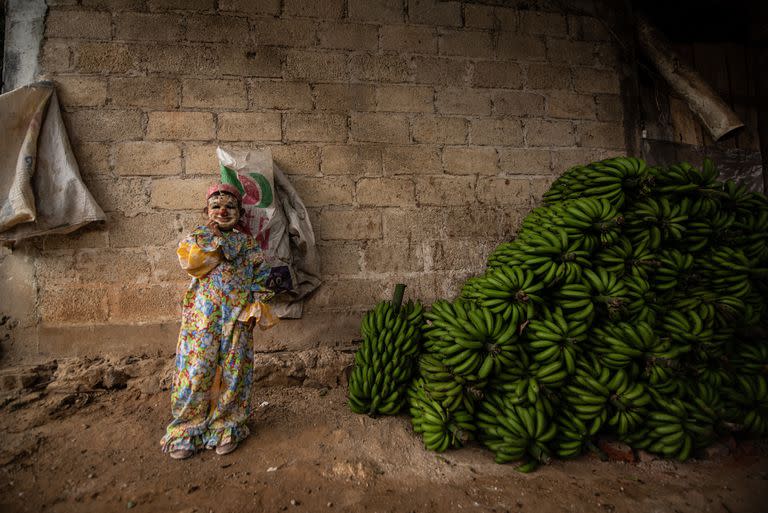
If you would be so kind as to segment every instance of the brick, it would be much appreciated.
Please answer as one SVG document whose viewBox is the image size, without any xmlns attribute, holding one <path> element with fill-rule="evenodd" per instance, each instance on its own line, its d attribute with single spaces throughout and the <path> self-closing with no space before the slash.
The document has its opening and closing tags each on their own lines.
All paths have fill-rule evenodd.
<svg viewBox="0 0 768 513">
<path fill-rule="evenodd" d="M 328 175 L 345 174 L 359 176 L 380 176 L 382 173 L 382 152 L 380 148 L 376 146 L 364 145 L 345 145 L 343 146 L 327 146 L 323 147 L 321 153 L 322 159 L 321 166 L 321 170 L 324 175 Z"/>
<path fill-rule="evenodd" d="M 414 54 L 436 54 L 438 50 L 438 40 L 436 30 L 432 27 L 408 25 L 388 25 L 380 28 L 382 50 L 386 52 L 388 51 L 399 52 Z"/>
<path fill-rule="evenodd" d="M 239 113 L 237 112 L 219 114 L 217 135 L 218 139 L 225 141 L 280 141 L 282 137 L 281 124 L 281 117 L 280 113 L 274 112 L 266 112 L 262 113 L 252 112 Z"/>
<path fill-rule="evenodd" d="M 432 112 L 434 108 L 433 102 L 434 92 L 432 87 L 426 86 L 394 85 L 384 85 L 378 87 L 376 91 L 376 107 L 378 111 L 403 112 Z"/>
<path fill-rule="evenodd" d="M 526 138 L 527 145 L 532 147 L 539 146 L 553 147 L 564 146 L 573 146 L 575 142 L 572 124 L 568 121 L 564 121 L 537 119 L 532 119 L 525 122 Z"/>
<path fill-rule="evenodd" d="M 549 174 L 551 167 L 551 158 L 550 151 L 546 149 L 506 148 L 501 148 L 499 151 L 500 166 L 503 173 L 517 174 Z"/>
<path fill-rule="evenodd" d="M 290 175 L 315 175 L 319 173 L 320 159 L 320 151 L 318 147 L 313 145 L 297 144 L 273 146 L 272 151 L 274 162 L 286 173 Z"/>
<path fill-rule="evenodd" d="M 552 183 L 556 180 L 557 176 L 542 177 L 531 177 L 531 190 L 532 208 L 535 208 L 543 204 L 543 196 L 551 187 Z"/>
<path fill-rule="evenodd" d="M 143 137 L 142 112 L 130 110 L 111 110 L 101 109 L 99 110 L 82 110 L 65 114 L 65 118 L 69 135 L 75 142 L 86 141 L 101 141 L 124 140 Z"/>
<path fill-rule="evenodd" d="M 346 62 L 346 58 L 344 54 L 312 51 L 306 51 L 294 50 L 287 52 L 284 75 L 284 79 L 305 79 L 311 82 L 320 81 L 342 81 L 347 79 Z"/>
<path fill-rule="evenodd" d="M 51 10 L 45 20 L 45 35 L 48 37 L 54 37 L 84 39 L 94 39 L 107 40 L 111 39 L 111 16 L 109 12 L 87 11 L 73 11 Z"/>
<path fill-rule="evenodd" d="M 467 138 L 467 123 L 466 119 L 458 117 L 442 117 L 422 116 L 414 119 L 412 123 L 412 130 L 413 140 L 418 143 L 432 143 L 461 144 L 466 142 Z"/>
<path fill-rule="evenodd" d="M 213 139 L 215 132 L 213 114 L 206 112 L 193 112 L 158 111 L 150 112 L 147 127 L 147 139 L 156 139 L 207 140 Z"/>
<path fill-rule="evenodd" d="M 571 89 L 572 82 L 571 77 L 571 68 L 567 66 L 561 66 L 549 64 L 529 64 L 527 67 L 527 80 L 526 84 L 529 89 L 544 89 L 548 90 L 565 89 Z"/>
<path fill-rule="evenodd" d="M 491 36 L 490 32 L 472 31 L 463 28 L 462 30 L 449 30 L 441 33 L 439 37 L 439 53 L 444 55 L 477 58 L 490 58 L 493 54 L 493 48 Z"/>
<path fill-rule="evenodd" d="M 242 44 L 234 43 L 217 47 L 214 57 L 214 64 L 212 74 L 232 75 L 236 77 L 281 77 L 284 58 L 284 50 L 280 48 L 260 46 L 249 47 Z M 209 63 L 203 63 L 202 67 L 206 67 Z"/>
<path fill-rule="evenodd" d="M 41 322 L 51 324 L 67 324 L 106 321 L 108 314 L 108 306 L 106 290 L 93 286 L 75 286 L 63 288 L 41 290 L 40 295 L 40 312 Z"/>
<path fill-rule="evenodd" d="M 477 187 L 477 198 L 480 203 L 494 205 L 502 205 L 522 207 L 528 208 L 531 204 L 530 197 L 530 186 L 528 178 L 521 179 L 508 177 L 479 177 Z"/>
<path fill-rule="evenodd" d="M 404 21 L 404 10 L 402 0 L 348 0 L 348 6 L 350 20 L 386 23 L 399 23 Z"/>
<path fill-rule="evenodd" d="M 213 109 L 244 109 L 248 107 L 248 100 L 245 85 L 242 80 L 200 80 L 184 79 L 182 83 L 182 107 L 187 107 Z"/>
<path fill-rule="evenodd" d="M 321 269 L 324 276 L 331 275 L 358 274 L 361 269 L 361 257 L 362 247 L 361 243 L 351 242 L 323 242 L 317 245 L 320 258 Z"/>
<path fill-rule="evenodd" d="M 342 18 L 344 10 L 344 0 L 283 0 L 283 15 L 304 17 L 327 18 Z"/>
<path fill-rule="evenodd" d="M 396 175 L 400 174 L 407 175 L 434 174 L 442 173 L 442 165 L 440 157 L 439 148 L 430 146 L 420 145 L 397 146 L 387 145 L 383 151 L 383 167 L 385 175 Z"/>
<path fill-rule="evenodd" d="M 143 9 L 145 2 L 142 0 L 81 0 L 81 4 L 85 7 L 91 7 L 104 9 L 108 9 L 113 11 L 137 9 Z M 47 4 L 51 5 L 50 0 Z M 75 1 L 74 3 L 79 3 Z"/>
<path fill-rule="evenodd" d="M 476 176 L 425 176 L 416 178 L 416 198 L 420 206 L 444 206 L 467 205 L 475 203 L 475 188 Z"/>
<path fill-rule="evenodd" d="M 498 116 L 516 116 L 520 117 L 537 116 L 542 116 L 545 112 L 545 103 L 544 96 L 536 93 L 517 91 L 495 91 L 491 93 L 492 109 L 493 115 Z"/>
<path fill-rule="evenodd" d="M 469 135 L 471 144 L 476 145 L 520 146 L 524 145 L 523 131 L 521 121 L 517 119 L 503 118 L 505 119 L 485 118 L 476 119 L 471 122 Z"/>
<path fill-rule="evenodd" d="M 161 213 L 141 214 L 131 217 L 127 217 L 118 213 L 109 215 L 109 243 L 111 248 L 144 248 L 148 246 L 162 246 L 175 245 L 181 236 L 181 225 L 177 222 L 176 215 L 171 213 Z"/>
<path fill-rule="evenodd" d="M 186 36 L 189 41 L 216 42 L 237 42 L 248 41 L 250 28 L 247 19 L 218 14 L 216 15 L 194 16 L 187 17 L 187 31 Z"/>
<path fill-rule="evenodd" d="M 140 65 L 140 57 L 136 50 L 124 44 L 116 43 L 82 43 L 74 46 L 74 68 L 83 73 L 123 74 L 136 71 Z"/>
<path fill-rule="evenodd" d="M 219 11 L 249 14 L 279 15 L 281 8 L 281 0 L 218 0 Z"/>
<path fill-rule="evenodd" d="M 544 34 L 550 36 L 566 36 L 568 29 L 566 17 L 560 13 L 546 12 L 529 10 L 527 11 L 520 11 L 520 32 L 531 34 Z"/>
<path fill-rule="evenodd" d="M 140 69 L 150 74 L 159 74 L 163 76 L 181 76 L 190 75 L 196 78 L 203 76 L 220 76 L 222 72 L 222 63 L 225 58 L 232 58 L 223 55 L 213 46 L 197 46 L 185 45 L 181 46 L 176 42 L 169 42 L 160 41 L 156 42 L 136 43 L 126 47 L 127 55 L 135 60 L 134 69 Z"/>
<path fill-rule="evenodd" d="M 384 240 L 389 241 L 400 239 L 433 239 L 443 236 L 448 222 L 448 218 L 445 207 L 419 207 L 417 208 L 406 208 L 384 209 L 382 215 Z"/>
<path fill-rule="evenodd" d="M 75 266 L 79 274 L 87 277 L 89 283 L 117 283 L 121 282 L 140 283 L 148 283 L 150 272 L 150 265 L 145 250 L 141 249 L 102 249 L 82 250 L 78 253 Z M 145 239 L 152 234 L 145 232 Z"/>
<path fill-rule="evenodd" d="M 180 84 L 175 80 L 156 77 L 147 77 L 125 78 L 111 77 L 109 81 L 108 93 L 112 106 L 125 106 L 169 109 L 178 108 L 180 101 Z"/>
<path fill-rule="evenodd" d="M 89 107 L 104 106 L 107 96 L 107 82 L 103 78 L 71 76 L 57 76 L 55 80 L 57 93 L 61 103 L 62 107 Z"/>
<path fill-rule="evenodd" d="M 528 214 L 529 208 L 507 207 L 489 207 L 477 206 L 473 208 L 459 207 L 448 208 L 445 215 L 450 221 L 446 226 L 446 238 L 462 238 L 467 237 L 497 239 L 509 239 L 517 230 L 524 214 Z"/>
<path fill-rule="evenodd" d="M 299 19 L 259 18 L 251 21 L 252 31 L 252 36 L 256 44 L 263 45 L 269 45 L 291 47 L 307 47 L 315 45 L 316 35 L 316 24 L 313 20 Z"/>
<path fill-rule="evenodd" d="M 547 57 L 550 62 L 563 62 L 573 65 L 575 64 L 588 65 L 595 63 L 595 46 L 592 42 L 575 41 L 564 39 L 559 39 L 549 38 L 547 41 Z"/>
<path fill-rule="evenodd" d="M 410 76 L 410 71 L 408 61 L 404 56 L 393 54 L 371 55 L 373 54 L 353 54 L 350 59 L 350 72 L 351 78 L 362 81 L 385 82 L 404 82 L 409 80 Z"/>
<path fill-rule="evenodd" d="M 408 294 L 418 298 L 426 304 L 430 304 L 440 299 L 451 297 L 457 297 L 463 283 L 469 276 L 458 273 L 448 273 L 444 272 L 424 272 L 416 274 L 411 278 L 410 274 L 406 280 L 409 285 Z"/>
<path fill-rule="evenodd" d="M 73 144 L 73 149 L 80 172 L 84 176 L 109 174 L 111 169 L 110 160 L 110 146 L 108 143 L 94 142 L 82 142 L 77 144 Z"/>
<path fill-rule="evenodd" d="M 42 42 L 42 46 L 40 56 L 40 65 L 41 71 L 49 73 L 56 72 L 65 72 L 70 70 L 72 66 L 72 60 L 70 48 L 67 44 L 56 40 L 47 39 Z"/>
<path fill-rule="evenodd" d="M 180 302 L 182 297 L 178 288 L 170 285 L 149 285 L 151 286 L 127 287 L 121 287 L 110 290 L 109 296 L 110 316 L 110 321 L 152 321 L 176 319 L 180 316 L 181 312 Z"/>
<path fill-rule="evenodd" d="M 176 179 L 172 179 L 154 180 L 151 184 L 151 188 L 150 205 L 156 208 L 172 210 L 183 210 L 200 209 L 205 206 L 205 192 L 207 188 L 214 181 L 210 178 L 197 178 L 184 180 Z"/>
<path fill-rule="evenodd" d="M 446 147 L 443 152 L 443 160 L 445 167 L 445 172 L 449 174 L 496 174 L 498 171 L 497 154 L 495 148 L 485 147 Z"/>
<path fill-rule="evenodd" d="M 345 112 L 350 111 L 363 111 L 374 110 L 376 106 L 376 90 L 373 85 L 361 84 L 315 84 L 314 89 L 315 105 L 316 109 L 321 110 L 341 111 Z"/>
<path fill-rule="evenodd" d="M 356 189 L 356 199 L 358 203 L 363 206 L 410 206 L 414 204 L 415 200 L 415 193 L 413 181 L 408 178 L 362 178 L 357 182 Z"/>
<path fill-rule="evenodd" d="M 437 90 L 436 103 L 436 108 L 439 113 L 444 114 L 456 114 L 476 116 L 487 116 L 491 114 L 491 104 L 490 97 L 487 91 L 475 89 L 457 88 L 445 88 Z"/>
<path fill-rule="evenodd" d="M 204 174 L 213 174 L 218 173 L 219 167 L 219 163 L 216 154 L 217 145 L 213 144 L 205 144 L 201 145 L 193 144 L 187 144 L 183 152 L 185 175 Z"/>
<path fill-rule="evenodd" d="M 432 262 L 432 269 L 437 270 L 478 270 L 483 268 L 486 262 L 487 257 L 497 244 L 497 241 L 483 240 L 478 240 L 474 238 L 469 240 L 464 240 L 450 239 L 433 241 L 429 245 L 429 252 Z"/>
<path fill-rule="evenodd" d="M 175 250 L 176 245 L 174 240 L 174 244 L 158 247 L 150 247 L 146 248 L 151 265 L 151 283 L 171 282 L 177 284 L 181 283 L 185 289 L 189 282 L 190 277 L 181 267 L 177 256 Z M 203 224 L 205 218 L 203 212 L 198 213 L 199 224 Z M 181 299 L 184 295 L 180 289 L 177 299 Z M 184 234 L 183 230 L 176 239 L 179 241 Z M 181 227 L 180 223 L 177 220 L 177 224 Z"/>
<path fill-rule="evenodd" d="M 323 48 L 351 50 L 360 51 L 364 50 L 373 51 L 377 50 L 378 46 L 378 27 L 375 25 L 332 22 L 327 22 L 319 25 L 317 30 L 319 46 Z"/>
<path fill-rule="evenodd" d="M 424 249 L 421 243 L 408 240 L 401 240 L 387 241 L 369 241 L 365 246 L 363 252 L 364 271 L 374 273 L 405 272 L 415 272 L 424 270 Z"/>
<path fill-rule="evenodd" d="M 184 34 L 183 17 L 173 14 L 123 12 L 114 14 L 115 26 L 115 40 L 146 40 L 169 41 L 178 41 L 183 39 Z"/>
<path fill-rule="evenodd" d="M 115 178 L 105 178 L 97 180 L 90 180 L 88 184 L 89 190 L 101 208 L 106 212 L 118 211 L 128 215 L 133 215 L 150 210 L 149 206 L 148 179 Z"/>
<path fill-rule="evenodd" d="M 546 57 L 546 48 L 543 39 L 539 36 L 524 35 L 507 32 L 501 32 L 497 42 L 496 54 L 497 58 L 502 60 L 525 61 L 543 61 Z"/>
<path fill-rule="evenodd" d="M 351 128 L 350 135 L 355 141 L 370 142 L 378 142 L 404 144 L 409 142 L 409 128 L 408 119 L 405 115 L 382 113 L 358 113 L 352 112 L 350 123 Z"/>
<path fill-rule="evenodd" d="M 441 85 L 456 86 L 465 86 L 468 80 L 469 74 L 469 65 L 467 60 L 463 59 L 456 59 L 433 57 L 427 57 L 417 56 L 412 59 L 413 66 L 415 70 L 415 74 L 414 79 L 416 83 Z"/>
<path fill-rule="evenodd" d="M 518 12 L 516 9 L 483 5 L 465 4 L 464 9 L 465 26 L 473 28 L 491 29 L 498 30 L 515 31 L 518 25 Z"/>
<path fill-rule="evenodd" d="M 328 142 L 345 141 L 347 134 L 347 119 L 346 115 L 327 113 L 287 113 L 285 116 L 285 140 L 290 141 L 323 141 Z"/>
<path fill-rule="evenodd" d="M 215 9 L 216 0 L 148 0 L 148 5 L 151 11 L 158 10 L 187 10 L 194 11 L 211 10 Z"/>
<path fill-rule="evenodd" d="M 472 83 L 473 87 L 518 89 L 522 88 L 524 82 L 523 75 L 523 68 L 518 64 L 509 62 L 487 61 L 480 61 L 475 63 L 472 79 Z"/>
<path fill-rule="evenodd" d="M 458 2 L 448 2 L 433 0 L 409 0 L 408 5 L 409 22 L 414 23 L 432 25 L 459 27 L 462 23 L 461 14 L 461 4 Z"/>
<path fill-rule="evenodd" d="M 313 223 L 317 228 L 319 233 L 318 240 L 356 240 L 381 238 L 382 228 L 381 212 L 377 209 L 366 209 L 357 208 L 353 209 L 325 209 L 319 214 L 318 223 Z"/>
<path fill-rule="evenodd" d="M 607 95 L 598 95 L 595 97 L 597 108 L 597 119 L 601 121 L 622 121 L 624 117 L 624 107 L 620 95 Z"/>
<path fill-rule="evenodd" d="M 273 81 L 265 80 L 249 80 L 247 84 L 249 108 L 256 109 L 304 110 L 311 110 L 313 105 L 312 94 L 309 84 L 304 82 Z"/>
<path fill-rule="evenodd" d="M 586 68 L 576 67 L 573 71 L 574 87 L 577 92 L 592 93 L 601 93 L 620 94 L 620 83 L 618 75 L 615 72 L 591 68 Z"/>
<path fill-rule="evenodd" d="M 354 183 L 351 178 L 343 176 L 329 177 L 292 177 L 292 184 L 307 207 L 322 207 L 331 205 L 340 206 L 351 206 L 353 202 Z"/>
<path fill-rule="evenodd" d="M 35 276 L 38 282 L 39 287 L 44 290 L 56 287 L 69 286 L 76 284 L 80 281 L 80 276 L 75 268 L 76 256 L 74 249 L 68 249 L 57 251 L 53 251 L 43 242 L 45 249 L 37 257 L 34 264 Z"/>
<path fill-rule="evenodd" d="M 175 175 L 181 173 L 181 151 L 176 143 L 158 143 L 139 141 L 117 144 L 115 148 L 114 169 L 118 175 Z"/>
<path fill-rule="evenodd" d="M 610 44 L 597 44 L 596 47 L 597 65 L 610 69 L 615 72 L 620 67 L 622 60 L 621 52 L 619 48 Z"/>
<path fill-rule="evenodd" d="M 596 114 L 596 106 L 594 96 L 562 91 L 554 91 L 547 94 L 547 116 L 555 118 L 582 119 L 594 119 Z"/>
<path fill-rule="evenodd" d="M 388 292 L 382 279 L 374 278 L 349 278 L 334 280 L 327 282 L 314 293 L 307 302 L 306 306 L 308 313 L 318 309 L 341 308 L 347 313 L 350 309 L 366 310 Z"/>
<path fill-rule="evenodd" d="M 579 145 L 584 147 L 625 149 L 624 130 L 622 124 L 595 122 L 582 122 L 577 125 L 577 130 Z"/>
<path fill-rule="evenodd" d="M 552 152 L 553 166 L 553 170 L 557 175 L 561 174 L 571 167 L 578 165 L 582 165 L 601 160 L 605 154 L 605 150 L 592 148 L 575 148 L 571 149 L 558 149 Z"/>
</svg>

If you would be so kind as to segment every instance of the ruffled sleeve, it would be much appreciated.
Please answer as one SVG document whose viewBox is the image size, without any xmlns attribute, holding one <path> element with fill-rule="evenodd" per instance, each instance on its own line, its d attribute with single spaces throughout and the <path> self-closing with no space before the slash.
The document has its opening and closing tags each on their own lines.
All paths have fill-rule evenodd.
<svg viewBox="0 0 768 513">
<path fill-rule="evenodd" d="M 212 232 L 205 227 L 199 227 L 189 236 L 180 242 L 177 253 L 181 267 L 190 275 L 197 278 L 202 278 L 217 266 L 222 260 L 222 252 L 219 247 L 220 237 L 216 237 Z"/>
</svg>

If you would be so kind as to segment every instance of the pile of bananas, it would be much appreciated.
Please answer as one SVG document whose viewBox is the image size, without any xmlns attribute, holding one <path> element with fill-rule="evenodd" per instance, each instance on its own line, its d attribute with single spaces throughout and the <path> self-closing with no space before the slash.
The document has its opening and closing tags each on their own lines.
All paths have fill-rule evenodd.
<svg viewBox="0 0 768 513">
<path fill-rule="evenodd" d="M 348 383 L 348 400 L 351 410 L 356 413 L 379 414 L 391 415 L 399 412 L 405 404 L 407 387 L 411 380 L 415 362 L 421 349 L 421 327 L 423 320 L 423 306 L 419 303 L 409 302 L 401 307 L 394 302 L 380 301 L 375 308 L 364 315 L 361 328 L 362 342 L 355 354 L 355 363 Z"/>
</svg>

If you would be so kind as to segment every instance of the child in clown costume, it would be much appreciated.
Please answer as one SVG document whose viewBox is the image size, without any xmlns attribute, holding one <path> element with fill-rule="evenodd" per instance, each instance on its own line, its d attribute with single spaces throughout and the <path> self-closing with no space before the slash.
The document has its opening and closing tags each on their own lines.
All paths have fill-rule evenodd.
<svg viewBox="0 0 768 513">
<path fill-rule="evenodd" d="M 208 188 L 206 205 L 207 224 L 196 229 L 180 243 L 177 253 L 181 265 L 193 278 L 182 302 L 182 322 L 178 343 L 172 393 L 172 419 L 161 442 L 164 451 L 175 459 L 186 459 L 202 448 L 213 449 L 219 454 L 231 453 L 249 433 L 246 423 L 249 415 L 250 391 L 253 379 L 253 328 L 255 323 L 264 328 L 273 325 L 276 320 L 265 303 L 273 294 L 263 286 L 269 271 L 257 242 L 237 227 L 242 213 L 242 192 L 234 184 L 222 183 Z M 218 398 L 211 395 L 219 378 L 221 383 Z"/>
</svg>

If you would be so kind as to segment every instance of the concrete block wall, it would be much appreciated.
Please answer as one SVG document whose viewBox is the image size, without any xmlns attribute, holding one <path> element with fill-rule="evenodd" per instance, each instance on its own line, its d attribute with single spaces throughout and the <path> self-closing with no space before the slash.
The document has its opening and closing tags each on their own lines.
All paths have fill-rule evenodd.
<svg viewBox="0 0 768 513">
<path fill-rule="evenodd" d="M 618 49 L 603 24 L 595 17 L 564 12 L 545 1 L 497 2 L 397 0 L 49 0 L 40 60 L 41 76 L 56 81 L 70 135 L 86 183 L 110 218 L 106 224 L 65 236 L 45 237 L 18 248 L 32 264 L 37 297 L 32 331 L 39 354 L 89 353 L 107 349 L 127 352 L 157 348 L 172 351 L 180 298 L 187 282 L 173 254 L 178 239 L 200 221 L 205 187 L 216 177 L 215 146 L 238 148 L 269 147 L 309 208 L 322 260 L 324 284 L 307 302 L 305 319 L 287 322 L 264 336 L 265 347 L 289 348 L 317 344 L 347 343 L 356 337 L 361 313 L 390 294 L 395 282 L 407 283 L 407 296 L 427 302 L 453 297 L 466 277 L 481 272 L 486 256 L 499 242 L 509 239 L 555 177 L 571 165 L 625 152 Z"/>
</svg>

